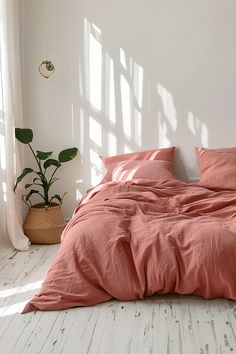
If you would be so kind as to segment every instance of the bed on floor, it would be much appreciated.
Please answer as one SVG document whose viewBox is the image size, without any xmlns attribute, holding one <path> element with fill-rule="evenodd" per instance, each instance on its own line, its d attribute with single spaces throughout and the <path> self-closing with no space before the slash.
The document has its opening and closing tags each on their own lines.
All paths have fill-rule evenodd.
<svg viewBox="0 0 236 354">
<path fill-rule="evenodd" d="M 206 298 L 224 297 L 236 300 L 236 191 L 235 172 L 231 167 L 236 157 L 236 149 L 224 149 L 212 150 L 200 148 L 196 149 L 200 172 L 200 183 L 187 183 L 177 180 L 171 172 L 174 158 L 174 148 L 169 148 L 103 158 L 107 172 L 101 183 L 86 194 L 77 207 L 72 218 L 62 234 L 59 252 L 50 268 L 39 293 L 25 306 L 24 313 L 37 310 L 56 310 L 80 306 L 88 306 L 107 301 L 114 298 L 121 300 L 130 300 L 141 299 L 156 294 L 172 293 L 197 295 Z M 214 168 L 219 171 L 216 175 Z"/>
</svg>

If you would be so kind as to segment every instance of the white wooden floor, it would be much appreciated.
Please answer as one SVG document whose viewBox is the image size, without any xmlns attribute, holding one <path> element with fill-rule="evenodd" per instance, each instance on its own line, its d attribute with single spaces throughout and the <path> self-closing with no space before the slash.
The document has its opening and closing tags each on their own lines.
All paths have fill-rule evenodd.
<svg viewBox="0 0 236 354">
<path fill-rule="evenodd" d="M 23 307 L 25 302 L 37 291 L 50 263 L 57 252 L 58 246 L 37 246 L 33 245 L 29 252 L 22 252 L 12 251 L 0 259 L 0 354 L 29 353 L 60 353 L 121 354 L 130 353 L 137 354 L 156 353 L 161 354 L 172 353 L 176 354 L 181 353 L 191 354 L 195 353 L 206 354 L 229 353 L 236 352 L 236 302 L 223 299 L 205 300 L 200 298 L 174 295 L 154 297 L 145 301 L 125 302 L 114 301 L 87 308 L 76 308 L 68 310 L 49 312 L 37 312 L 24 315 L 18 313 Z"/>
</svg>

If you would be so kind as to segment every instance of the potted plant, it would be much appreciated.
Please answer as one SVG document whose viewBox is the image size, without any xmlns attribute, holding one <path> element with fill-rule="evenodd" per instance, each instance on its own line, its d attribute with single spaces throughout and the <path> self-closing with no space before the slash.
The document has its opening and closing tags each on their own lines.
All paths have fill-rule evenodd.
<svg viewBox="0 0 236 354">
<path fill-rule="evenodd" d="M 26 176 L 32 175 L 32 181 L 24 185 L 27 192 L 22 198 L 29 208 L 28 214 L 24 223 L 24 229 L 25 233 L 32 243 L 49 244 L 58 243 L 60 240 L 60 236 L 65 226 L 65 222 L 61 212 L 61 207 L 65 193 L 61 196 L 58 194 L 50 195 L 49 191 L 53 184 L 59 179 L 54 176 L 63 163 L 67 162 L 75 158 L 79 150 L 75 147 L 64 150 L 60 152 L 57 159 L 50 157 L 53 153 L 52 151 L 48 152 L 34 150 L 31 145 L 33 138 L 33 131 L 30 129 L 15 128 L 15 138 L 22 143 L 27 145 L 32 153 L 36 163 L 36 169 L 25 167 L 17 179 L 14 188 L 14 192 L 19 184 Z M 31 198 L 33 195 L 37 195 L 43 200 L 41 204 L 32 205 Z"/>
</svg>

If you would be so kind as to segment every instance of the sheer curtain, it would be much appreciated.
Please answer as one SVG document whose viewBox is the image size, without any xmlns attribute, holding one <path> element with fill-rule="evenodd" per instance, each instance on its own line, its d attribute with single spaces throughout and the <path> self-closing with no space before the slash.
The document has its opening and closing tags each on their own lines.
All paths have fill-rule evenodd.
<svg viewBox="0 0 236 354">
<path fill-rule="evenodd" d="M 20 164 L 20 154 L 15 144 L 14 133 L 15 127 L 23 127 L 22 105 L 21 72 L 19 42 L 19 0 L 0 0 L 0 97 L 0 192 L 0 249 L 3 244 L 5 239 L 9 238 L 13 247 L 19 250 L 28 250 L 29 246 L 29 241 L 23 232 L 22 226 L 24 214 L 24 209 L 19 190 L 15 196 L 13 189 L 15 178 L 21 169 Z"/>
</svg>

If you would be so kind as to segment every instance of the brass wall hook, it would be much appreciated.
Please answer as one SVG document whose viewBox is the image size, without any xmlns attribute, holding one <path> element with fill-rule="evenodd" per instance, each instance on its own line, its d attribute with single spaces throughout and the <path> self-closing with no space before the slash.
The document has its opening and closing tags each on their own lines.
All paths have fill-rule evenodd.
<svg viewBox="0 0 236 354">
<path fill-rule="evenodd" d="M 49 60 L 44 60 L 39 66 L 38 70 L 41 75 L 46 78 L 49 78 L 55 71 L 55 67 L 51 61 Z"/>
</svg>

